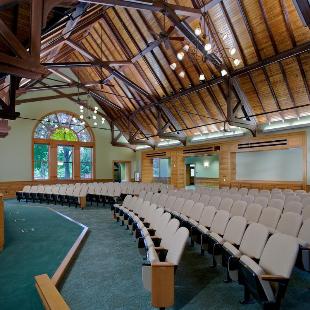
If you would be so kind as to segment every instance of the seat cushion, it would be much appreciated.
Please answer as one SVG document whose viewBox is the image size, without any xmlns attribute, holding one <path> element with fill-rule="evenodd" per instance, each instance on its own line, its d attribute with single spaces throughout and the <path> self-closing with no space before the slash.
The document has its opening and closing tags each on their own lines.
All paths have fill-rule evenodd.
<svg viewBox="0 0 310 310">
<path fill-rule="evenodd" d="M 216 233 L 212 232 L 209 234 L 209 236 L 219 243 L 221 244 L 225 242 L 224 241 L 222 237 Z"/>
<path fill-rule="evenodd" d="M 209 232 L 209 229 L 204 226 L 200 224 L 199 224 L 197 228 L 203 233 L 206 234 Z"/>
<path fill-rule="evenodd" d="M 224 242 L 223 247 L 226 250 L 234 256 L 238 258 L 239 257 L 241 257 L 241 253 L 235 246 L 228 242 Z"/>
</svg>

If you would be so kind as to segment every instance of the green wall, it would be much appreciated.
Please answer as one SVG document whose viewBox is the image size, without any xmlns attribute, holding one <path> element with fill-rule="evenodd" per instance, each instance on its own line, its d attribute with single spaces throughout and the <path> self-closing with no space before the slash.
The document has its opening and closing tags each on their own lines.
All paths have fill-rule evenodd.
<svg viewBox="0 0 310 310">
<path fill-rule="evenodd" d="M 6 138 L 0 140 L 0 181 L 19 181 L 32 179 L 32 149 L 32 131 L 36 124 L 36 120 L 18 119 L 14 121 L 10 121 L 11 130 Z M 135 161 L 135 153 L 131 150 L 127 148 L 115 147 L 111 146 L 111 135 L 110 130 L 94 129 L 96 144 L 96 177 L 100 179 L 112 179 L 112 160 L 126 160 Z M 17 106 L 17 111 L 21 113 L 22 118 L 40 119 L 43 115 L 56 110 L 67 110 L 79 114 L 79 106 L 66 98 L 61 99 L 21 104 Z M 22 96 L 18 99 L 46 96 L 49 95 L 55 95 L 53 91 L 32 92 Z M 109 129 L 109 125 L 105 122 L 104 127 Z"/>
<path fill-rule="evenodd" d="M 214 156 L 194 157 L 189 157 L 185 159 L 185 164 L 195 164 L 195 167 L 196 177 L 205 178 L 218 178 L 219 176 L 219 162 L 218 155 L 212 155 Z M 204 167 L 204 162 L 206 161 L 210 162 L 209 163 L 209 167 Z"/>
</svg>

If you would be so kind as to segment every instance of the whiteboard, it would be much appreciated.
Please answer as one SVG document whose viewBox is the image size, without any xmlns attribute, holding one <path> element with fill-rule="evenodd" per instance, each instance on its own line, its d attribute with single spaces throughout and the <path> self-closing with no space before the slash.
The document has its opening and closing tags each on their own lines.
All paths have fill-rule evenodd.
<svg viewBox="0 0 310 310">
<path fill-rule="evenodd" d="M 266 151 L 252 152 L 242 152 L 236 154 L 236 180 L 249 180 L 253 181 L 257 180 L 270 181 L 303 181 L 303 150 L 300 148 L 291 148 L 292 149 Z"/>
</svg>

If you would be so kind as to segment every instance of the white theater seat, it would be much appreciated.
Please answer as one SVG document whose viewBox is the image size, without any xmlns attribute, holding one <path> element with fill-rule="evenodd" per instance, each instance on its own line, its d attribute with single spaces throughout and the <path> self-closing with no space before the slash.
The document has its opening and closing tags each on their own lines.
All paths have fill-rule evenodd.
<svg viewBox="0 0 310 310">
<path fill-rule="evenodd" d="M 223 210 L 229 212 L 230 212 L 231 208 L 233 204 L 233 199 L 229 198 L 225 198 L 223 199 L 222 199 L 218 208 L 218 210 Z"/>
<path fill-rule="evenodd" d="M 306 220 L 305 220 L 299 232 L 298 237 L 298 241 L 301 247 L 300 250 L 299 256 L 299 260 L 301 265 L 305 270 L 309 272 L 310 270 L 310 218 Z"/>
<path fill-rule="evenodd" d="M 281 215 L 281 211 L 278 209 L 271 207 L 267 207 L 269 208 L 263 208 L 261 215 L 259 219 L 258 223 L 265 225 L 268 229 L 270 233 L 274 233 Z"/>
<path fill-rule="evenodd" d="M 262 210 L 263 207 L 259 204 L 253 203 L 250 203 L 247 207 L 244 216 L 246 219 L 248 223 L 257 223 L 261 214 Z"/>
<path fill-rule="evenodd" d="M 284 207 L 284 200 L 280 199 L 273 198 L 269 201 L 268 206 L 268 207 L 272 207 L 278 209 L 282 212 L 282 211 Z"/>
<path fill-rule="evenodd" d="M 255 198 L 254 203 L 259 204 L 264 208 L 267 207 L 269 200 L 270 199 L 264 196 L 257 195 Z"/>
<path fill-rule="evenodd" d="M 255 299 L 264 304 L 268 304 L 274 306 L 274 309 L 280 308 L 280 304 L 283 297 L 295 263 L 298 251 L 298 243 L 296 238 L 278 233 L 271 236 L 267 242 L 260 259 L 259 263 L 256 262 L 251 258 L 245 255 L 243 255 L 240 259 L 241 266 L 239 272 L 239 280 L 245 287 L 245 294 L 247 300 L 251 294 Z M 269 309 L 273 309 L 270 306 Z"/>
<path fill-rule="evenodd" d="M 301 214 L 303 207 L 302 203 L 297 201 L 288 201 L 290 202 L 285 202 L 284 207 L 284 211 L 282 212 L 291 212 Z"/>
<path fill-rule="evenodd" d="M 220 196 L 212 196 L 208 203 L 208 206 L 212 206 L 216 208 L 216 210 L 219 206 L 222 199 Z"/>
<path fill-rule="evenodd" d="M 231 216 L 244 216 L 245 211 L 247 206 L 247 202 L 239 200 L 234 202 L 230 211 Z"/>
<path fill-rule="evenodd" d="M 304 222 L 305 221 L 310 218 L 310 205 L 305 207 L 304 207 L 302 212 L 302 216 Z"/>
<path fill-rule="evenodd" d="M 287 213 L 282 213 L 281 217 L 276 228 L 276 231 L 285 234 L 295 237 L 297 237 L 299 231 L 302 224 L 302 218 L 300 214 L 289 212 L 285 212 Z"/>
</svg>

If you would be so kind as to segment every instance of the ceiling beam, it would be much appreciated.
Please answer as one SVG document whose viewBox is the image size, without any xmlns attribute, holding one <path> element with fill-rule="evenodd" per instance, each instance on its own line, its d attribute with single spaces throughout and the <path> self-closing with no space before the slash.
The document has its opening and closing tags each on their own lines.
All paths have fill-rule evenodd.
<svg viewBox="0 0 310 310">
<path fill-rule="evenodd" d="M 162 3 L 158 1 L 142 1 L 108 0 L 80 0 L 80 2 L 84 2 L 91 3 L 100 4 L 108 6 L 116 6 L 128 8 L 133 8 L 139 10 L 146 10 L 156 12 L 161 12 L 163 9 Z M 173 4 L 169 4 L 169 7 L 174 10 L 176 14 L 185 16 L 189 16 L 198 18 L 201 16 L 201 12 L 199 9 L 195 9 L 195 8 L 178 5 Z"/>
<path fill-rule="evenodd" d="M 120 60 L 119 61 L 115 60 L 116 61 L 107 61 L 95 62 L 97 61 L 89 62 L 53 62 L 41 63 L 44 67 L 51 68 L 63 68 L 82 67 L 98 67 L 115 66 L 119 66 L 132 64 L 132 61 Z"/>
</svg>

